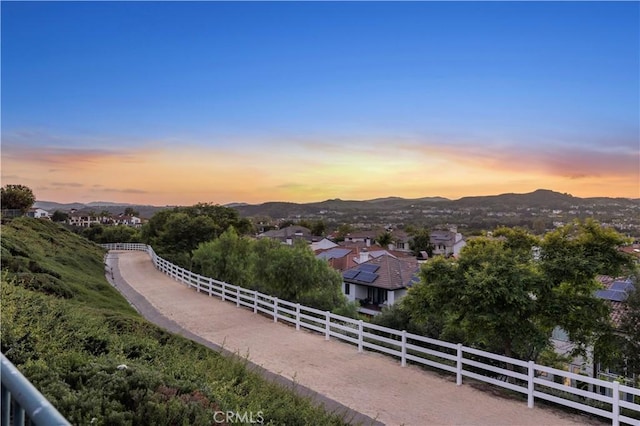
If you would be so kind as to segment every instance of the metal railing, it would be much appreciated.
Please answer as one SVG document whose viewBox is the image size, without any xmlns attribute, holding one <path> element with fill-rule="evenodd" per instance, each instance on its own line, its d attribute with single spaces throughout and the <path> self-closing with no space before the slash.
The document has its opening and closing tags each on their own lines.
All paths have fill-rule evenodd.
<svg viewBox="0 0 640 426">
<path fill-rule="evenodd" d="M 25 421 L 29 419 L 30 423 L 38 426 L 71 425 L 57 410 L 20 372 L 5 356 L 4 354 L 0 353 L 1 361 L 0 379 L 1 385 L 1 399 L 0 414 L 1 426 L 10 426 L 8 425 L 20 426 L 25 425 Z"/>
</svg>

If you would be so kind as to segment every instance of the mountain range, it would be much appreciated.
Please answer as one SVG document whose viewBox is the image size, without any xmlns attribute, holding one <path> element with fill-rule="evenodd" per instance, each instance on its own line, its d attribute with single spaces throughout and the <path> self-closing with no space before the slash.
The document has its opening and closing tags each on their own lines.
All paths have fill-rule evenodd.
<svg viewBox="0 0 640 426">
<path fill-rule="evenodd" d="M 636 209 L 640 204 L 640 199 L 600 197 L 581 198 L 567 194 L 544 189 L 540 189 L 532 192 L 521 194 L 513 193 L 485 196 L 471 196 L 453 200 L 442 197 L 428 197 L 409 199 L 398 197 L 389 197 L 366 200 L 351 200 L 331 199 L 320 202 L 304 203 L 282 202 L 267 202 L 259 204 L 231 203 L 225 206 L 235 208 L 243 216 L 266 216 L 275 218 L 314 214 L 329 211 L 348 213 L 401 210 L 437 207 L 444 209 L 469 208 L 503 208 L 507 210 L 525 208 L 567 209 L 571 207 L 618 206 Z M 59 210 L 67 211 L 73 208 L 80 210 L 84 209 L 105 210 L 115 213 L 127 207 L 131 207 L 140 212 L 141 217 L 150 217 L 154 212 L 170 207 L 150 206 L 108 202 L 74 203 L 64 204 L 48 201 L 37 201 L 35 206 L 49 211 Z"/>
</svg>

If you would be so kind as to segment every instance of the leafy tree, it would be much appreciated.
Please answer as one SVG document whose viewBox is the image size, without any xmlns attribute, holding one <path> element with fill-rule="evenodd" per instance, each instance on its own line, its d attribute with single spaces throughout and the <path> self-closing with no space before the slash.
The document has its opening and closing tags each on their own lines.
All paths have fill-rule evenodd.
<svg viewBox="0 0 640 426">
<path fill-rule="evenodd" d="M 63 222 L 67 220 L 69 216 L 68 213 L 58 210 L 56 210 L 52 215 L 51 219 L 52 219 L 53 222 Z"/>
<path fill-rule="evenodd" d="M 636 280 L 636 290 L 632 291 L 627 301 L 626 310 L 621 320 L 619 331 L 624 340 L 621 345 L 625 364 L 625 369 L 628 376 L 634 375 L 640 379 L 640 287 L 640 281 Z"/>
<path fill-rule="evenodd" d="M 245 287 L 252 287 L 253 275 L 251 270 L 252 258 L 252 245 L 253 241 L 240 237 L 232 226 L 227 231 L 222 234 L 218 239 L 200 244 L 196 250 L 194 250 L 192 258 L 194 269 L 201 274 L 229 283 Z"/>
<path fill-rule="evenodd" d="M 602 369 L 608 368 L 610 371 L 630 377 L 640 375 L 640 290 L 638 290 L 638 281 L 636 276 L 636 289 L 630 292 L 629 297 L 625 302 L 624 311 L 617 328 L 610 334 L 606 335 L 597 342 L 595 349 L 595 355 L 596 361 L 600 364 Z"/>
<path fill-rule="evenodd" d="M 240 235 L 253 232 L 253 224 L 245 218 L 240 218 L 236 210 L 222 206 L 205 203 L 200 203 L 189 207 L 177 207 L 173 209 L 157 212 L 142 228 L 141 237 L 144 242 L 153 246 L 159 255 L 183 267 L 190 267 L 192 251 L 196 249 L 200 243 L 215 239 L 232 225 Z"/>
<path fill-rule="evenodd" d="M 385 248 L 389 246 L 393 241 L 393 237 L 391 233 L 387 231 L 382 233 L 376 237 L 376 241 L 381 247 Z"/>
<path fill-rule="evenodd" d="M 95 242 L 99 242 L 101 236 L 105 228 L 99 224 L 91 224 L 91 226 L 87 228 L 83 228 L 80 233 L 81 235 L 90 240 Z"/>
<path fill-rule="evenodd" d="M 337 242 L 344 241 L 347 235 L 353 232 L 353 228 L 351 225 L 347 224 L 341 224 L 337 229 L 337 235 L 336 240 Z"/>
<path fill-rule="evenodd" d="M 215 240 L 201 243 L 193 253 L 193 264 L 195 269 L 205 275 L 236 285 L 246 287 L 293 302 L 301 303 L 318 309 L 327 310 L 339 309 L 342 314 L 353 312 L 353 307 L 349 307 L 341 289 L 342 280 L 340 274 L 323 261 L 315 258 L 314 254 L 308 248 L 306 242 L 296 241 L 293 247 L 282 244 L 278 241 L 266 238 L 255 240 L 240 236 L 231 228 Z"/>
<path fill-rule="evenodd" d="M 538 296 L 542 303 L 546 303 L 549 314 L 543 318 L 547 326 L 558 325 L 568 332 L 570 340 L 577 344 L 577 351 L 584 352 L 585 347 L 593 344 L 600 338 L 611 332 L 609 317 L 609 307 L 600 299 L 594 298 L 594 292 L 601 287 L 595 278 L 599 274 L 617 276 L 633 270 L 634 266 L 631 256 L 617 249 L 626 242 L 625 238 L 612 229 L 603 227 L 590 218 L 583 222 L 576 221 L 545 235 L 540 245 L 540 257 L 539 266 L 545 278 L 545 285 L 540 289 Z"/>
<path fill-rule="evenodd" d="M 425 251 L 430 258 L 433 254 L 434 247 L 431 243 L 430 238 L 430 231 L 426 228 L 424 228 L 413 232 L 412 238 L 409 242 L 409 246 L 414 256 L 419 256 L 421 251 Z"/>
<path fill-rule="evenodd" d="M 315 236 L 324 236 L 326 231 L 326 225 L 324 221 L 322 220 L 317 220 L 311 224 L 310 231 L 311 229 L 311 234 Z"/>
<path fill-rule="evenodd" d="M 21 210 L 24 214 L 32 207 L 36 200 L 33 191 L 27 186 L 19 184 L 8 184 L 1 188 L 0 189 L 1 196 L 0 197 L 0 203 L 3 209 L 10 209 Z"/>
<path fill-rule="evenodd" d="M 281 229 L 295 225 L 296 223 L 294 220 L 290 219 L 285 219 L 280 222 L 278 226 L 280 230 Z"/>
<path fill-rule="evenodd" d="M 408 310 L 410 319 L 418 324 L 441 322 L 441 338 L 455 339 L 470 345 L 525 359 L 534 359 L 548 346 L 551 332 L 555 326 L 560 326 L 567 331 L 578 353 L 609 332 L 609 310 L 604 301 L 593 296 L 598 285 L 594 278 L 598 274 L 619 271 L 630 265 L 629 259 L 616 249 L 624 240 L 620 235 L 591 221 L 568 225 L 547 235 L 541 240 L 521 229 L 500 229 L 495 232 L 500 238 L 479 238 L 468 242 L 457 261 L 439 258 L 427 263 L 422 272 L 423 282 L 413 287 L 402 302 Z M 537 247 L 540 251 L 540 256 L 535 255 Z"/>
<path fill-rule="evenodd" d="M 124 215 L 129 216 L 134 216 L 136 217 L 140 215 L 139 211 L 136 210 L 132 207 L 126 207 L 124 211 Z"/>
</svg>

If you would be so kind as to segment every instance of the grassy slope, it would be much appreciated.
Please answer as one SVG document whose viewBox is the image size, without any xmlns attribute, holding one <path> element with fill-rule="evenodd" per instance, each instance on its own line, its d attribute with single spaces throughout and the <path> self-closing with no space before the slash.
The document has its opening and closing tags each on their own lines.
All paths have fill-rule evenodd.
<svg viewBox="0 0 640 426">
<path fill-rule="evenodd" d="M 73 424 L 167 424 L 212 424 L 216 411 L 260 412 L 266 424 L 343 424 L 343 418 L 325 412 L 291 391 L 269 382 L 248 370 L 241 361 L 228 359 L 202 346 L 164 331 L 142 319 L 104 279 L 102 259 L 104 253 L 99 247 L 51 223 L 22 218 L 2 226 L 2 350 Z M 128 366 L 125 370 L 116 369 L 121 363 Z"/>
</svg>

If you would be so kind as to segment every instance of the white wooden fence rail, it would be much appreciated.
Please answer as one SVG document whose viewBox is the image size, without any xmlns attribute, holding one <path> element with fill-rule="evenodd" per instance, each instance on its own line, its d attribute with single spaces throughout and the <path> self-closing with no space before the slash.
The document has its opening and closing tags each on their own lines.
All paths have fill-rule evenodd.
<svg viewBox="0 0 640 426">
<path fill-rule="evenodd" d="M 191 288 L 251 310 L 255 313 L 261 312 L 273 318 L 274 323 L 280 321 L 296 326 L 296 330 L 303 328 L 320 333 L 328 340 L 332 337 L 357 346 L 359 352 L 368 349 L 384 353 L 398 358 L 404 367 L 407 361 L 454 373 L 457 385 L 461 385 L 464 376 L 527 395 L 528 408 L 533 408 L 536 398 L 562 405 L 581 411 L 611 419 L 612 425 L 627 424 L 640 426 L 640 389 L 623 385 L 616 381 L 611 382 L 537 364 L 532 361 L 524 361 L 413 334 L 322 311 L 196 274 L 172 264 L 156 255 L 151 246 L 137 243 L 115 243 L 101 245 L 108 250 L 131 250 L 147 252 L 157 269 Z M 545 377 L 561 377 L 561 384 Z M 621 398 L 621 394 L 627 397 L 630 401 Z"/>
</svg>

